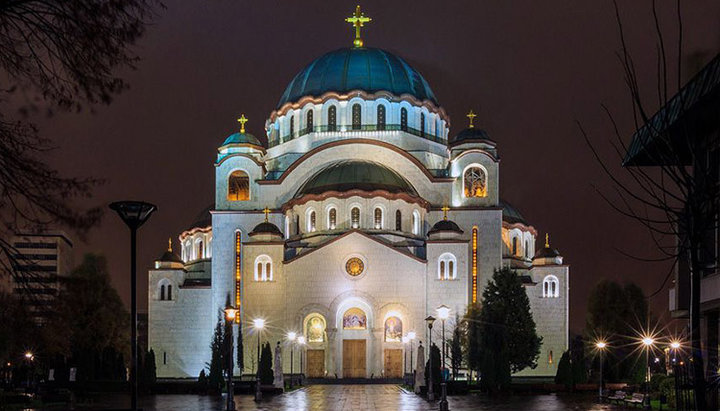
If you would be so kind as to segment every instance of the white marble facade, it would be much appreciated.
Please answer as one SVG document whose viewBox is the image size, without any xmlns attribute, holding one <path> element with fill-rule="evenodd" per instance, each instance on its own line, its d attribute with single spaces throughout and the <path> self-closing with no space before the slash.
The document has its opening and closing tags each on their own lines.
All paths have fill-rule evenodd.
<svg viewBox="0 0 720 411">
<path fill-rule="evenodd" d="M 226 301 L 240 302 L 246 373 L 255 372 L 256 336 L 251 320 L 262 317 L 268 323 L 261 336 L 266 341 L 283 343 L 284 371 L 291 371 L 286 335 L 290 330 L 306 337 L 307 347 L 323 358 L 321 368 L 304 372 L 344 378 L 343 348 L 344 340 L 365 340 L 365 377 L 386 375 L 386 350 L 405 348 L 397 338 L 413 330 L 425 346 L 428 335 L 423 320 L 443 303 L 452 309 L 446 332 L 450 337 L 456 313 L 462 315 L 473 298 L 473 282 L 480 300 L 483 287 L 498 267 L 510 265 L 523 277 L 543 346 L 537 369 L 522 371 L 522 376 L 552 376 L 567 345 L 569 274 L 558 253 L 537 239 L 538 232 L 513 208 L 500 200 L 498 146 L 482 129 L 471 127 L 452 135 L 449 117 L 432 95 L 402 91 L 402 84 L 388 83 L 387 90 L 377 90 L 378 81 L 359 81 L 351 91 L 326 82 L 298 97 L 282 101 L 264 123 L 268 144 L 262 144 L 248 132 L 233 133 L 219 148 L 216 162 L 215 203 L 179 236 L 181 249 L 178 255 L 169 250 L 156 263 L 149 276 L 149 347 L 156 351 L 158 378 L 195 378 L 209 361 L 213 328 Z M 372 63 L 374 49 L 342 49 L 334 52 L 351 58 L 366 51 Z M 312 71 L 301 72 L 303 82 L 312 83 Z M 358 312 L 350 327 L 342 318 Z M 439 341 L 440 324 L 434 328 L 433 339 Z M 376 69 L 370 64 L 368 76 L 377 76 Z M 420 75 L 408 66 L 403 68 L 410 75 Z M 386 321 L 395 327 L 386 333 Z"/>
</svg>

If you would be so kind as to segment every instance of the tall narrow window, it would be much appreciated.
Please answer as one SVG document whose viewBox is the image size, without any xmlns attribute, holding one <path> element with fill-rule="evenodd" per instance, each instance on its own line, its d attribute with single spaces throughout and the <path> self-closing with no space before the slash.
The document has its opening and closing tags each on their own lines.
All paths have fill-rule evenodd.
<svg viewBox="0 0 720 411">
<path fill-rule="evenodd" d="M 438 275 L 439 279 L 443 280 L 444 278 L 445 280 L 445 271 L 446 273 L 445 266 L 445 261 L 442 261 L 441 259 L 440 263 Z"/>
<path fill-rule="evenodd" d="M 480 166 L 474 166 L 466 169 L 463 176 L 464 182 L 464 193 L 465 197 L 487 197 L 487 179 L 485 171 Z"/>
<path fill-rule="evenodd" d="M 425 135 L 425 114 L 423 113 L 421 113 L 420 118 L 420 135 L 423 136 Z"/>
<path fill-rule="evenodd" d="M 300 217 L 298 214 L 295 218 L 295 231 L 298 236 L 300 233 Z"/>
<path fill-rule="evenodd" d="M 529 251 L 529 242 L 530 241 L 526 240 L 524 250 L 525 258 L 530 258 Z"/>
<path fill-rule="evenodd" d="M 308 226 L 307 230 L 308 232 L 312 232 L 316 231 L 316 213 L 313 209 L 313 211 L 310 211 L 308 218 Z"/>
<path fill-rule="evenodd" d="M 412 222 L 413 234 L 418 235 L 420 234 L 420 218 L 419 211 L 415 210 L 412 215 Z"/>
<path fill-rule="evenodd" d="M 408 116 L 407 109 L 405 108 L 401 108 L 401 110 L 400 127 L 402 131 L 407 131 L 408 129 L 408 125 L 407 127 L 408 121 Z"/>
<path fill-rule="evenodd" d="M 199 240 L 198 245 L 197 258 L 199 259 L 203 259 L 204 257 L 203 242 Z"/>
<path fill-rule="evenodd" d="M 385 130 L 386 128 L 386 110 L 384 105 L 378 105 L 377 108 L 377 130 Z"/>
<path fill-rule="evenodd" d="M 290 133 L 290 139 L 294 138 L 295 134 L 295 123 L 294 116 L 291 116 L 290 119 L 290 130 L 289 135 Z"/>
<path fill-rule="evenodd" d="M 250 199 L 249 194 L 249 178 L 247 173 L 241 170 L 235 170 L 230 175 L 228 179 L 228 192 L 227 197 L 228 201 L 246 201 Z"/>
<path fill-rule="evenodd" d="M 165 352 L 163 352 L 163 364 L 166 365 L 167 363 L 167 353 Z"/>
<path fill-rule="evenodd" d="M 513 237 L 512 242 L 512 255 L 515 256 L 517 255 L 517 237 Z"/>
<path fill-rule="evenodd" d="M 360 209 L 357 207 L 353 207 L 351 210 L 351 224 L 352 228 L 357 228 L 359 227 L 360 213 Z"/>
<path fill-rule="evenodd" d="M 361 128 L 362 123 L 361 119 L 362 113 L 360 104 L 357 103 L 352 105 L 352 129 L 355 130 L 360 130 Z"/>
<path fill-rule="evenodd" d="M 172 285 L 168 284 L 167 287 L 167 300 L 172 300 Z"/>
<path fill-rule="evenodd" d="M 158 299 L 162 300 L 160 301 L 165 300 L 165 286 L 164 284 L 160 286 L 160 298 Z"/>
<path fill-rule="evenodd" d="M 310 133 L 313 132 L 313 110 L 309 110 L 306 115 L 306 133 Z"/>
<path fill-rule="evenodd" d="M 396 210 L 395 217 L 395 230 L 397 231 L 401 231 L 402 229 L 402 214 L 400 210 Z"/>
<path fill-rule="evenodd" d="M 337 129 L 337 110 L 336 106 L 331 106 L 328 110 L 328 131 L 336 131 Z"/>
<path fill-rule="evenodd" d="M 381 229 L 382 227 L 382 209 L 378 207 L 374 209 L 374 225 L 375 229 Z"/>
<path fill-rule="evenodd" d="M 337 221 L 337 211 L 334 207 L 329 210 L 328 221 L 328 225 L 329 229 L 333 230 L 336 229 Z"/>
</svg>

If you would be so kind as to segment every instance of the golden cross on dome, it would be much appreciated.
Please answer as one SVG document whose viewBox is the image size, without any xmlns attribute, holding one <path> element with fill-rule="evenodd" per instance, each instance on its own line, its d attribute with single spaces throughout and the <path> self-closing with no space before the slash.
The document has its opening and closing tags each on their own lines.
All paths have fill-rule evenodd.
<svg viewBox="0 0 720 411">
<path fill-rule="evenodd" d="M 549 244 L 549 235 L 550 234 L 546 233 L 545 240 L 545 248 L 549 248 L 550 247 Z"/>
<path fill-rule="evenodd" d="M 472 111 L 474 110 L 470 110 L 470 112 L 466 115 L 469 119 L 469 128 L 474 128 L 473 120 L 477 115 Z"/>
<path fill-rule="evenodd" d="M 170 237 L 168 240 L 168 252 L 172 252 L 172 240 Z"/>
<path fill-rule="evenodd" d="M 359 48 L 363 47 L 363 41 L 360 34 L 361 30 L 365 23 L 372 21 L 372 19 L 368 17 L 365 17 L 361 10 L 360 5 L 357 5 L 356 9 L 352 17 L 345 18 L 345 21 L 352 24 L 355 29 L 355 38 L 353 42 L 355 48 Z"/>
<path fill-rule="evenodd" d="M 448 218 L 448 211 L 451 209 L 446 205 L 441 208 L 441 209 L 443 212 L 444 220 L 447 220 Z"/>
<path fill-rule="evenodd" d="M 248 120 L 244 115 L 245 114 L 241 114 L 241 117 L 238 119 L 237 120 L 241 125 L 240 133 L 245 133 L 245 123 L 249 121 Z"/>
<path fill-rule="evenodd" d="M 263 211 L 265 215 L 265 222 L 268 222 L 269 220 L 269 214 L 271 211 L 267 206 Z"/>
</svg>

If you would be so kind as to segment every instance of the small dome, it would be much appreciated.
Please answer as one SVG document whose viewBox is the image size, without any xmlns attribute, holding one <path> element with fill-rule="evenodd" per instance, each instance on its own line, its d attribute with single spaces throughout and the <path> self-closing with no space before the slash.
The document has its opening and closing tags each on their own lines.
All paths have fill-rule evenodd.
<svg viewBox="0 0 720 411">
<path fill-rule="evenodd" d="M 298 73 L 288 85 L 278 104 L 278 108 L 289 102 L 295 102 L 305 96 L 320 96 L 327 92 L 346 93 L 355 90 L 362 90 L 368 92 L 386 91 L 398 96 L 405 94 L 409 94 L 420 100 L 428 100 L 438 105 L 436 98 L 423 76 L 401 58 L 389 52 L 375 48 L 343 48 L 328 53 L 314 60 Z"/>
<path fill-rule="evenodd" d="M 162 262 L 179 263 L 183 263 L 183 262 L 180 256 L 170 250 L 168 250 L 163 253 L 161 257 L 157 259 L 157 261 Z"/>
<path fill-rule="evenodd" d="M 519 223 L 524 225 L 529 226 L 529 224 L 522 215 L 515 207 L 508 203 L 500 199 L 500 206 L 502 207 L 503 215 L 503 220 L 511 224 Z"/>
<path fill-rule="evenodd" d="M 455 136 L 450 138 L 448 144 L 450 145 L 454 145 L 472 141 L 483 141 L 495 144 L 495 142 L 490 138 L 488 133 L 484 129 L 472 127 L 468 127 L 463 130 Z"/>
<path fill-rule="evenodd" d="M 560 256 L 560 254 L 558 250 L 553 248 L 547 247 L 543 247 L 536 252 L 533 258 L 555 258 L 559 256 Z"/>
<path fill-rule="evenodd" d="M 274 224 L 267 221 L 264 221 L 256 226 L 249 234 L 251 236 L 262 234 L 270 234 L 275 235 L 282 236 L 282 233 L 278 227 Z"/>
<path fill-rule="evenodd" d="M 249 133 L 244 133 L 238 132 L 232 134 L 226 139 L 222 145 L 223 146 L 231 145 L 236 144 L 248 144 L 263 147 L 262 143 L 253 135 Z"/>
<path fill-rule="evenodd" d="M 417 193 L 410 183 L 396 172 L 378 163 L 368 161 L 352 160 L 345 160 L 331 164 L 315 174 L 296 192 L 295 199 L 308 194 L 321 194 L 331 191 L 343 192 L 353 190 L 360 190 L 368 192 L 383 190 L 394 194 L 405 193 L 417 198 Z"/>
<path fill-rule="evenodd" d="M 214 204 L 211 204 L 200 212 L 194 219 L 192 224 L 188 227 L 187 227 L 186 231 L 189 231 L 195 228 L 206 228 L 212 226 L 212 216 L 209 212 L 214 209 Z"/>
<path fill-rule="evenodd" d="M 434 224 L 428 234 L 429 235 L 439 232 L 447 231 L 456 232 L 462 235 L 463 231 L 454 221 L 443 219 Z"/>
</svg>

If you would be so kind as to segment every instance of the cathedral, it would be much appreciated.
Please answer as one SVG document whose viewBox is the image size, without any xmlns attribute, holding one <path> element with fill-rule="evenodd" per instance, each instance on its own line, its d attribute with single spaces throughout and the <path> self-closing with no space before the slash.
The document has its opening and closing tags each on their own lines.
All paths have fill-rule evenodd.
<svg viewBox="0 0 720 411">
<path fill-rule="evenodd" d="M 450 119 L 424 77 L 397 54 L 363 45 L 360 29 L 369 20 L 358 9 L 347 21 L 353 24 L 356 36 L 351 47 L 331 51 L 310 62 L 292 78 L 264 124 L 267 145 L 247 131 L 245 115 L 240 118 L 239 130 L 220 143 L 215 161 L 215 202 L 179 235 L 179 254 L 170 246 L 149 271 L 149 347 L 155 351 L 159 378 L 195 378 L 211 359 L 210 342 L 221 311 L 228 303 L 240 309 L 234 333 L 243 332 L 244 373 L 256 372 L 257 338 L 283 346 L 283 372 L 290 372 L 290 349 L 295 350 L 293 372 L 299 372 L 302 351 L 302 370 L 308 378 L 395 378 L 410 370 L 405 352 L 430 338 L 425 320 L 443 306 L 450 310 L 446 333 L 449 338 L 458 316 L 479 299 L 494 270 L 507 265 L 517 271 L 526 290 L 542 345 L 537 367 L 516 374 L 525 377 L 555 376 L 560 356 L 568 347 L 569 268 L 557 250 L 512 206 L 501 199 L 499 189 L 500 145 L 483 129 L 473 125 L 474 113 L 469 112 L 469 126 L 454 134 L 450 129 Z M 432 330 L 433 342 L 440 343 L 440 322 Z"/>
</svg>

